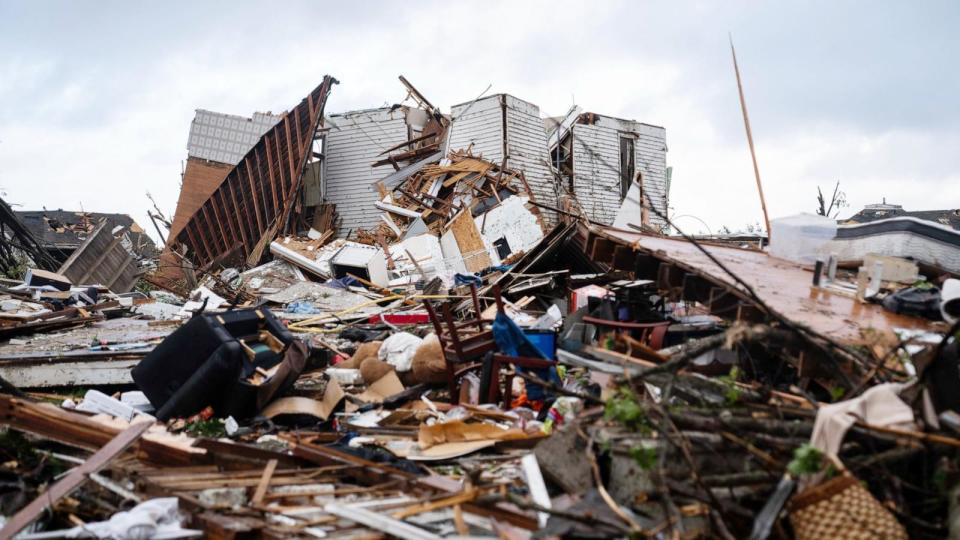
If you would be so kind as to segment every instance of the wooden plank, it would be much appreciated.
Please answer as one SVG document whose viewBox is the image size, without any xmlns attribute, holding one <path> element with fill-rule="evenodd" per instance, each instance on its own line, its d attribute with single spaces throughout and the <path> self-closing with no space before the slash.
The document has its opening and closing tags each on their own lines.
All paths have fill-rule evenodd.
<svg viewBox="0 0 960 540">
<path fill-rule="evenodd" d="M 262 503 L 270 484 L 272 478 L 278 464 L 278 460 L 274 459 L 270 459 L 264 469 L 261 477 L 251 501 L 255 505 L 259 505 Z"/>
<path fill-rule="evenodd" d="M 280 135 L 281 133 L 279 123 L 274 129 L 275 136 L 274 139 L 274 149 L 276 156 L 276 164 L 279 181 L 276 187 L 279 192 L 279 201 L 281 205 L 281 214 L 286 200 L 284 196 L 287 186 L 287 178 L 285 178 L 283 160 L 284 162 L 283 153 L 281 148 Z M 286 176 L 290 176 L 288 171 Z"/>
<path fill-rule="evenodd" d="M 211 198 L 213 208 L 218 220 L 218 225 L 222 231 L 224 230 L 222 226 L 223 221 L 227 223 L 227 228 L 230 232 L 231 244 L 235 245 L 237 243 L 242 241 L 233 226 L 233 222 L 229 217 L 231 213 L 226 207 L 224 200 L 224 191 L 219 189 Z M 223 208 L 223 215 L 221 215 L 220 208 Z M 224 215 L 229 216 L 224 219 Z M 220 200 L 216 201 L 218 197 Z"/>
<path fill-rule="evenodd" d="M 267 164 L 267 170 L 272 198 L 273 204 L 273 216 L 276 217 L 280 210 L 280 208 L 276 191 L 276 183 L 273 171 L 273 163 L 271 155 L 271 139 L 268 135 L 265 139 L 265 153 Z"/>
<path fill-rule="evenodd" d="M 287 155 L 287 159 L 289 167 L 289 176 L 291 187 L 295 181 L 297 174 L 293 151 L 293 143 L 289 120 L 290 113 L 284 115 L 283 120 L 286 138 Z"/>
<path fill-rule="evenodd" d="M 484 244 L 482 238 L 474 220 L 468 210 L 463 210 L 455 216 L 448 224 L 448 228 L 453 234 L 464 260 L 465 267 L 470 272 L 478 272 L 491 266 L 492 262 Z"/>
<path fill-rule="evenodd" d="M 260 205 L 256 203 L 255 199 L 258 193 L 258 191 L 255 186 L 251 170 L 249 157 L 244 157 L 244 165 L 247 176 L 250 189 L 252 206 L 254 207 L 257 226 L 256 230 L 257 232 L 262 231 L 264 226 L 262 221 L 261 214 Z"/>
<path fill-rule="evenodd" d="M 260 235 L 266 226 L 267 227 L 275 215 L 275 211 L 267 213 L 272 207 L 269 203 L 267 196 L 267 189 L 266 184 L 270 181 L 263 176 L 263 168 L 261 164 L 260 151 L 255 154 L 257 165 L 256 169 L 259 189 L 255 192 L 260 194 L 263 204 L 264 224 L 259 231 Z"/>
<path fill-rule="evenodd" d="M 253 219 L 249 212 L 243 212 L 236 196 L 235 190 L 232 182 L 227 185 L 233 205 L 233 211 L 229 213 L 236 222 L 241 234 L 243 244 L 246 250 L 250 250 L 250 246 L 247 233 L 247 225 L 252 225 L 251 220 Z M 242 221 L 241 216 L 245 216 L 247 218 L 246 223 Z"/>
<path fill-rule="evenodd" d="M 45 511 L 62 498 L 70 494 L 84 483 L 88 476 L 101 470 L 112 460 L 134 443 L 153 425 L 152 421 L 136 422 L 120 433 L 82 464 L 75 468 L 68 474 L 14 515 L 0 531 L 0 540 L 9 540 L 35 520 Z"/>
<path fill-rule="evenodd" d="M 191 246 L 196 256 L 200 257 L 199 262 L 203 262 L 210 259 L 211 257 L 209 248 L 202 236 L 199 232 L 195 233 L 193 229 L 197 229 L 198 225 L 196 220 L 191 220 L 184 229 L 190 241 Z M 200 253 L 200 248 L 203 248 L 203 254 Z"/>
<path fill-rule="evenodd" d="M 129 371 L 142 360 L 145 353 L 131 353 L 129 359 L 71 358 L 57 358 L 47 362 L 16 362 L 4 361 L 0 362 L 0 377 L 21 389 L 74 386 L 118 385 L 134 384 Z"/>
<path fill-rule="evenodd" d="M 229 250 L 231 245 L 227 236 L 223 229 L 219 219 L 215 215 L 211 216 L 210 208 L 214 206 L 215 202 L 212 196 L 202 207 L 203 214 L 207 222 L 207 228 L 215 237 L 215 233 L 211 228 L 215 222 L 220 232 L 219 240 L 222 243 L 225 250 Z"/>
</svg>

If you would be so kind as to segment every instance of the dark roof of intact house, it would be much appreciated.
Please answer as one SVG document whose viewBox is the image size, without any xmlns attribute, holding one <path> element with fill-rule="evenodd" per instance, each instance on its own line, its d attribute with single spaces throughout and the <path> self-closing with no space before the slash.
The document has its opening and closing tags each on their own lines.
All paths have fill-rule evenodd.
<svg viewBox="0 0 960 540">
<path fill-rule="evenodd" d="M 960 230 L 960 209 L 909 211 L 904 210 L 900 205 L 882 203 L 866 205 L 863 210 L 844 220 L 840 220 L 840 224 L 848 224 L 865 223 L 897 217 L 910 217 L 933 222 L 950 227 L 956 230 Z"/>
<path fill-rule="evenodd" d="M 107 219 L 110 223 L 111 228 L 121 225 L 127 228 L 135 251 L 142 256 L 153 257 L 156 252 L 156 245 L 145 232 L 129 215 L 119 214 L 58 210 L 15 211 L 17 215 L 23 223 L 40 242 L 45 249 L 71 251 L 79 247 L 102 220 Z"/>
</svg>

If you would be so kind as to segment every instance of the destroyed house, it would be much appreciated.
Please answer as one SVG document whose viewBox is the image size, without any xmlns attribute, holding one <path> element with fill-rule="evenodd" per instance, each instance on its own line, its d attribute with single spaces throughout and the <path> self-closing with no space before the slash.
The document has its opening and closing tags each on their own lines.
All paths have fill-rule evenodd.
<svg viewBox="0 0 960 540">
<path fill-rule="evenodd" d="M 20 253 L 38 263 L 0 286 L 0 471 L 5 482 L 0 538 L 294 538 L 439 540 L 443 538 L 950 538 L 959 520 L 957 453 L 960 437 L 960 281 L 875 250 L 899 248 L 919 262 L 942 253 L 928 247 L 960 233 L 944 224 L 901 215 L 850 225 L 812 214 L 774 218 L 768 234 L 665 235 L 654 224 L 669 191 L 669 169 L 658 193 L 648 184 L 657 168 L 645 161 L 659 128 L 583 114 L 577 109 L 545 126 L 536 108 L 504 94 L 460 105 L 447 118 L 400 76 L 420 112 L 400 106 L 327 116 L 322 111 L 335 79 L 328 77 L 243 152 L 223 131 L 187 164 L 229 169 L 218 183 L 212 169 L 209 193 L 171 240 L 164 255 L 182 262 L 183 284 L 129 294 L 144 271 L 123 228 L 80 214 L 85 241 L 59 266 L 5 202 L 0 199 L 0 271 L 23 265 Z M 587 177 L 578 144 L 618 175 Z M 380 217 L 338 239 L 338 218 L 354 220 L 368 210 Z M 539 182 L 555 173 L 540 154 L 551 147 L 568 185 Z M 588 220 L 577 198 L 613 219 L 613 227 Z M 830 243 L 868 248 L 860 261 Z M 368 199 L 363 208 L 352 198 L 331 198 L 354 192 Z M 609 180 L 610 198 L 590 196 Z M 550 227 L 541 211 L 558 214 Z"/>
<path fill-rule="evenodd" d="M 354 111 L 329 115 L 324 128 L 319 131 L 323 141 L 322 171 L 320 180 L 315 180 L 317 167 L 309 168 L 304 180 L 306 205 L 311 206 L 322 200 L 334 204 L 339 218 L 338 235 L 343 236 L 360 228 L 371 228 L 380 223 L 380 211 L 373 205 L 379 198 L 375 183 L 394 170 L 387 166 L 374 166 L 387 152 L 408 141 L 420 138 L 430 119 L 426 110 L 405 106 L 396 106 Z"/>
<path fill-rule="evenodd" d="M 304 209 L 294 199 L 302 190 L 303 173 L 316 158 L 315 135 L 323 117 L 323 109 L 332 85 L 338 82 L 328 75 L 315 89 L 271 127 L 258 137 L 257 141 L 229 171 L 206 200 L 199 201 L 199 207 L 176 234 L 171 234 L 167 244 L 186 250 L 190 258 L 202 266 L 249 258 L 259 259 L 266 245 L 264 240 L 291 226 L 290 217 L 302 218 Z"/>
<path fill-rule="evenodd" d="M 536 201 L 553 207 L 557 205 L 558 196 L 557 185 L 549 163 L 546 141 L 546 135 L 538 106 L 507 94 L 499 94 L 452 106 L 448 149 L 452 151 L 469 149 L 472 154 L 491 162 L 522 171 L 524 179 Z M 556 221 L 550 210 L 542 209 L 541 213 L 548 225 Z"/>
<path fill-rule="evenodd" d="M 640 226 L 639 194 L 628 196 L 636 178 L 641 178 L 644 195 L 658 212 L 666 216 L 669 197 L 669 169 L 666 165 L 667 144 L 665 128 L 635 121 L 592 113 L 581 113 L 579 107 L 574 107 L 564 118 L 546 120 L 548 126 L 554 126 L 550 135 L 551 162 L 559 169 L 564 186 L 579 202 L 589 219 L 607 225 L 617 222 L 618 226 L 626 226 L 615 219 L 624 199 L 633 199 L 637 202 L 636 217 L 625 221 Z M 666 226 L 665 221 L 651 211 L 648 223 L 659 230 Z"/>
<path fill-rule="evenodd" d="M 216 189 L 231 170 L 256 143 L 262 135 L 279 121 L 282 117 L 268 113 L 255 112 L 250 118 L 198 109 L 191 123 L 187 146 L 188 156 L 182 176 L 182 185 L 169 237 L 176 237 L 187 222 Z"/>
<path fill-rule="evenodd" d="M 111 230 L 119 226 L 125 228 L 131 243 L 131 249 L 139 258 L 146 259 L 156 257 L 157 248 L 153 241 L 145 232 L 129 215 L 59 210 L 16 211 L 16 215 L 38 241 L 45 251 L 60 263 L 64 262 L 82 245 L 104 219 L 108 223 L 107 227 Z"/>
</svg>

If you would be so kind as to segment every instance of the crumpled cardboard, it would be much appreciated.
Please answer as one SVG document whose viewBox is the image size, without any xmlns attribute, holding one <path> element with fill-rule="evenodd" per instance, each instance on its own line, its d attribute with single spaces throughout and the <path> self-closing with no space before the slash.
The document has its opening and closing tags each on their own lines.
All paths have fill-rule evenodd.
<svg viewBox="0 0 960 540">
<path fill-rule="evenodd" d="M 514 428 L 505 429 L 493 424 L 485 423 L 466 423 L 462 421 L 451 421 L 453 422 L 440 423 L 432 425 L 421 425 L 418 434 L 418 442 L 421 449 L 425 450 L 433 446 L 448 443 L 472 441 L 497 441 L 521 439 L 528 438 L 522 430 Z"/>
<path fill-rule="evenodd" d="M 269 405 L 262 411 L 262 415 L 268 418 L 273 418 L 280 415 L 291 414 L 304 414 L 314 416 L 323 420 L 327 420 L 344 397 L 344 392 L 336 380 L 331 379 L 328 383 L 321 401 L 304 397 L 287 397 L 276 400 Z"/>
</svg>

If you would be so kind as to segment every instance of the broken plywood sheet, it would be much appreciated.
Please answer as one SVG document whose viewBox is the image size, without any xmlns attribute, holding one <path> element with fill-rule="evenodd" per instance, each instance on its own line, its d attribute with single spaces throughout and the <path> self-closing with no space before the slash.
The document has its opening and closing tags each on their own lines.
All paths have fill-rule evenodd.
<svg viewBox="0 0 960 540">
<path fill-rule="evenodd" d="M 461 211 L 449 222 L 447 230 L 452 232 L 464 261 L 465 266 L 468 272 L 478 272 L 491 266 L 492 262 L 488 253 L 482 237 L 472 217 L 468 211 Z"/>
</svg>

